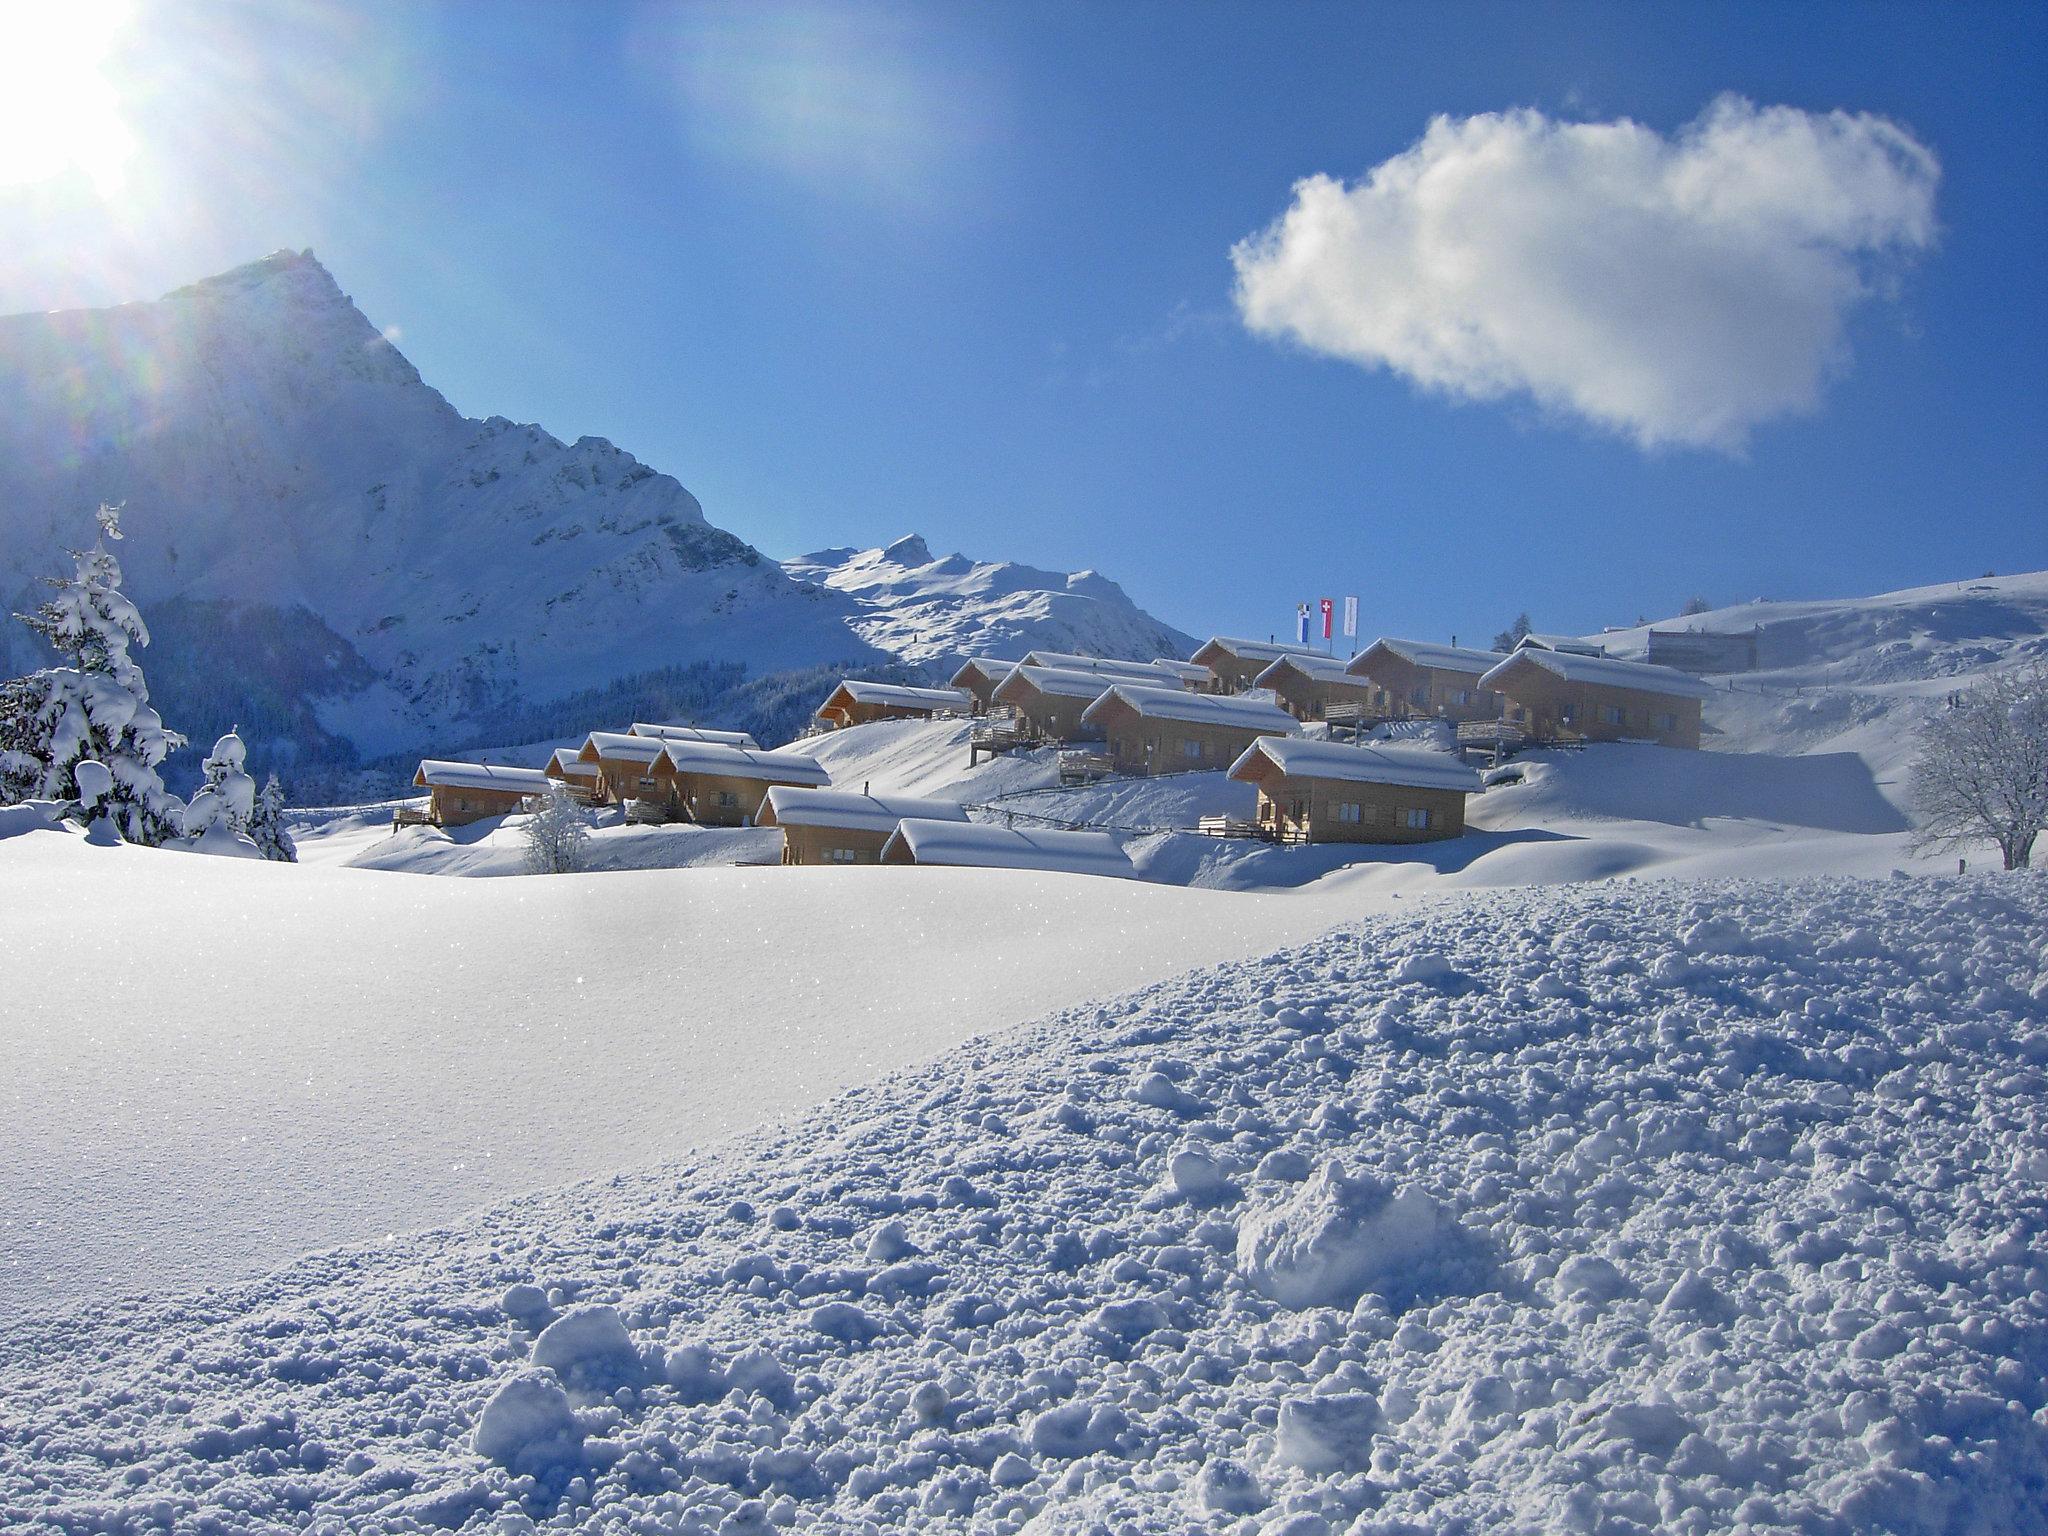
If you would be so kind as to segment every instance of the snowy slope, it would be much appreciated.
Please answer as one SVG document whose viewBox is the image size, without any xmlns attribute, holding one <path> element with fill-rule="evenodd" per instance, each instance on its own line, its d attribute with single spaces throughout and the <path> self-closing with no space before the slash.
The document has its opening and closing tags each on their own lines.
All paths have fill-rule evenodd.
<svg viewBox="0 0 2048 1536">
<path fill-rule="evenodd" d="M 443 1221 L 486 1200 L 667 1156 L 811 1104 L 829 1092 L 1040 1011 L 1179 971 L 1199 956 L 1246 955 L 1319 931 L 1333 918 L 1310 904 L 1001 872 L 906 869 L 697 869 L 501 880 L 427 880 L 361 870 L 255 863 L 124 847 L 97 849 L 65 831 L 0 839 L 0 1313 L 69 1297 L 191 1285 L 255 1272 L 314 1248 Z M 94 948 L 81 937 L 85 917 L 123 942 Z M 682 832 L 725 845 L 774 834 Z"/>
<path fill-rule="evenodd" d="M 1223 965 L 1063 1015 L 857 1092 L 721 1155 L 519 1201 L 441 1232 L 324 1256 L 212 1294 L 16 1322 L 0 1339 L 0 1524 L 26 1532 L 203 1527 L 214 1531 L 651 1530 L 761 1536 L 772 1530 L 1402 1536 L 1425 1532 L 1803 1532 L 2032 1536 L 2048 1529 L 2048 1027 L 2048 892 L 2033 878 L 1608 888 L 1426 903 L 1264 960 Z"/>
<path fill-rule="evenodd" d="M 861 606 L 853 625 L 873 645 L 907 660 L 933 664 L 948 672 L 971 655 L 1018 657 L 1032 650 L 1051 650 L 1117 659 L 1186 658 L 1198 642 L 1138 609 L 1117 584 L 1093 571 L 1055 573 L 1013 563 L 974 561 L 958 553 L 935 559 L 922 538 L 913 534 L 882 548 L 825 550 L 784 562 L 789 573 L 851 597 Z"/>
<path fill-rule="evenodd" d="M 946 561 L 858 593 L 791 573 L 707 519 L 682 484 L 599 437 L 564 444 L 538 426 L 463 418 L 362 314 L 311 254 L 283 252 L 144 304 L 0 319 L 0 595 L 11 606 L 78 541 L 99 501 L 126 502 L 128 585 L 168 645 L 211 649 L 207 665 L 160 652 L 172 711 L 234 713 L 303 753 L 380 752 L 467 739 L 462 723 L 693 662 L 741 663 L 749 675 L 927 659 L 951 646 L 1097 641 L 1150 655 L 1186 640 L 1135 610 L 1107 580 L 984 565 L 962 578 Z M 916 639 L 934 603 L 947 614 L 944 646 Z M 28 666 L 25 634 L 0 637 L 0 663 Z"/>
</svg>

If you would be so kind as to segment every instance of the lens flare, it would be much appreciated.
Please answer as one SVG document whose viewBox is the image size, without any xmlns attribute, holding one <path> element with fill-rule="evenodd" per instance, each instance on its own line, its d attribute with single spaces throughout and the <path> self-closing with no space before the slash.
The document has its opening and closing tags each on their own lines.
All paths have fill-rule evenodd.
<svg viewBox="0 0 2048 1536">
<path fill-rule="evenodd" d="M 133 5 L 107 0 L 0 0 L 0 187 L 47 181 L 69 172 L 81 173 L 103 195 L 120 190 L 135 144 L 119 96 L 106 71 L 107 59 L 133 20 Z"/>
</svg>

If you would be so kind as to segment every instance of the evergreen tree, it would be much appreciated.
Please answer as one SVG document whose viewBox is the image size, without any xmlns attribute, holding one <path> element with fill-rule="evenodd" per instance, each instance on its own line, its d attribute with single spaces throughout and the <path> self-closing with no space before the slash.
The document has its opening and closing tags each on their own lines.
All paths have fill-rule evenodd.
<svg viewBox="0 0 2048 1536">
<path fill-rule="evenodd" d="M 247 832 L 265 858 L 285 862 L 296 862 L 296 848 L 284 824 L 285 794 L 277 775 L 272 771 L 256 799 L 254 811 L 248 823 Z"/>
<path fill-rule="evenodd" d="M 1524 612 L 1519 614 L 1511 626 L 1494 637 L 1492 648 L 1497 652 L 1505 653 L 1514 651 L 1521 641 L 1531 633 L 1532 625 L 1530 615 Z"/>
<path fill-rule="evenodd" d="M 528 800 L 529 813 L 524 825 L 527 868 L 535 874 L 574 872 L 587 868 L 590 817 L 562 783 L 551 781 L 542 793 Z"/>
<path fill-rule="evenodd" d="M 184 810 L 183 831 L 198 851 L 255 855 L 260 851 L 248 831 L 256 811 L 256 786 L 245 770 L 246 748 L 238 733 L 233 731 L 219 738 L 203 766 L 204 781 Z"/>
<path fill-rule="evenodd" d="M 148 632 L 137 609 L 120 590 L 121 568 L 106 545 L 121 538 L 117 509 L 103 506 L 98 513 L 100 536 L 90 551 L 73 551 L 75 575 L 48 581 L 55 594 L 32 615 L 16 615 L 71 664 L 49 668 L 0 686 L 0 799 L 48 799 L 76 804 L 80 798 L 75 769 L 88 759 L 105 765 L 113 782 L 98 807 L 127 841 L 155 845 L 179 834 L 183 806 L 162 784 L 157 765 L 185 741 L 149 707 L 146 682 L 129 648 L 148 645 Z"/>
</svg>

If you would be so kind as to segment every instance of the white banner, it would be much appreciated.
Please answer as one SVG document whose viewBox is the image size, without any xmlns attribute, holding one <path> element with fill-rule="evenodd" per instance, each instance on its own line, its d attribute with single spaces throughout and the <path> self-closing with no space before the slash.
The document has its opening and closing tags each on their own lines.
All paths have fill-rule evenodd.
<svg viewBox="0 0 2048 1536">
<path fill-rule="evenodd" d="M 1347 638 L 1355 638 L 1357 634 L 1358 598 L 1354 595 L 1344 597 L 1342 634 Z"/>
</svg>

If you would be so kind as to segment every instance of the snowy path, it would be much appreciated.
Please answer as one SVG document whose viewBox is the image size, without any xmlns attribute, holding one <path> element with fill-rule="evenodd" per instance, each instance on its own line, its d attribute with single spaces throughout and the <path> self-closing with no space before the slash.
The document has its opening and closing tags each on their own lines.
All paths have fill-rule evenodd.
<svg viewBox="0 0 2048 1536">
<path fill-rule="evenodd" d="M 2038 1536 L 2048 1529 L 2048 884 L 2034 877 L 1793 884 L 1648 883 L 1473 895 L 1371 920 L 1263 960 L 1216 966 L 953 1051 L 710 1156 L 507 1204 L 444 1231 L 316 1258 L 209 1298 L 92 1308 L 0 1332 L 0 1526 L 30 1533 L 163 1529 L 376 1533 L 555 1529 L 769 1536 L 772 1531 L 1323 1536 L 1437 1532 Z"/>
<path fill-rule="evenodd" d="M 63 834 L 37 832 L 0 848 L 0 1311 L 146 1289 L 161 1292 L 248 1275 L 316 1248 L 421 1227 L 510 1194 L 656 1160 L 764 1122 L 984 1031 L 1182 970 L 1199 959 L 1256 953 L 1320 930 L 1338 915 L 1327 905 L 998 872 L 911 870 L 697 870 L 477 882 L 265 865 L 127 849 L 94 850 Z"/>
</svg>

